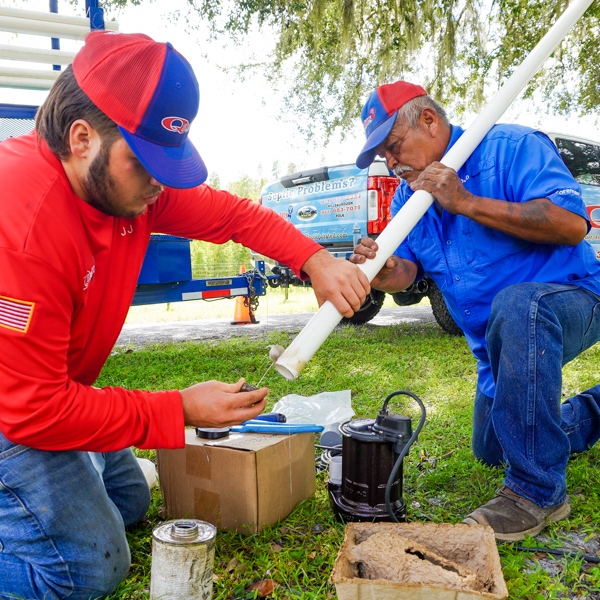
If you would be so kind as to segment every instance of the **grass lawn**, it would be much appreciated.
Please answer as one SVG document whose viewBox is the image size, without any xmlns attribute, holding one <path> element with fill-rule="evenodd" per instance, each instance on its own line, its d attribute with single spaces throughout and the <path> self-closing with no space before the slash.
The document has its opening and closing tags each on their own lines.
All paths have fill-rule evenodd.
<svg viewBox="0 0 600 600">
<path fill-rule="evenodd" d="M 413 447 L 405 463 L 404 495 L 408 505 L 408 520 L 460 523 L 465 514 L 490 498 L 502 480 L 502 470 L 485 467 L 474 460 L 470 448 L 471 414 L 476 380 L 474 360 L 463 338 L 451 338 L 433 324 L 387 327 L 338 327 L 304 370 L 298 381 L 287 382 L 272 370 L 266 378 L 272 404 L 288 392 L 309 395 L 324 391 L 351 389 L 354 409 L 359 417 L 374 417 L 386 395 L 401 388 L 417 393 L 427 406 L 428 418 L 417 445 Z M 246 591 L 253 582 L 267 578 L 279 583 L 271 597 L 327 600 L 336 597 L 328 578 L 345 529 L 333 520 L 326 496 L 326 480 L 321 474 L 317 481 L 317 493 L 280 524 L 249 538 L 230 533 L 218 533 L 215 567 L 214 599 L 256 598 L 256 591 Z M 134 352 L 122 350 L 110 357 L 95 386 L 115 385 L 153 390 L 183 388 L 196 382 L 213 378 L 231 382 L 242 376 L 255 383 L 268 364 L 266 344 L 289 345 L 294 335 L 281 333 L 254 340 L 236 338 L 218 343 L 162 345 Z M 600 599 L 600 568 L 575 559 L 554 559 L 545 554 L 527 554 L 514 550 L 510 544 L 498 546 L 511 599 Z M 600 496 L 599 448 L 571 459 L 568 468 L 568 483 L 574 512 L 568 521 L 550 526 L 539 540 L 551 547 L 579 546 L 592 552 L 599 550 Z M 151 529 L 159 522 L 160 493 L 155 489 L 154 502 L 145 522 L 128 532 L 134 562 L 128 578 L 111 598 L 147 598 L 150 578 Z M 600 382 L 600 346 L 592 348 L 564 369 L 564 397 Z M 418 418 L 418 407 L 399 403 L 396 412 Z M 154 452 L 139 452 L 153 459 Z M 293 289 L 290 299 L 299 292 Z"/>
</svg>

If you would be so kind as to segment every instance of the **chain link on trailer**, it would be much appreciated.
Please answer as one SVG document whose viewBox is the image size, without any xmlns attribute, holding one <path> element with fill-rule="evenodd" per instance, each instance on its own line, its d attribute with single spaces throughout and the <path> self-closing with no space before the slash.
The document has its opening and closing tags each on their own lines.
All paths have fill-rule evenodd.
<svg viewBox="0 0 600 600">
<path fill-rule="evenodd" d="M 247 271 L 243 274 L 246 279 L 249 292 L 248 296 L 244 296 L 244 304 L 249 310 L 252 316 L 259 306 L 259 300 L 253 283 L 256 275 L 265 282 L 268 282 L 267 277 L 256 268 L 255 268 L 250 271 Z"/>
</svg>

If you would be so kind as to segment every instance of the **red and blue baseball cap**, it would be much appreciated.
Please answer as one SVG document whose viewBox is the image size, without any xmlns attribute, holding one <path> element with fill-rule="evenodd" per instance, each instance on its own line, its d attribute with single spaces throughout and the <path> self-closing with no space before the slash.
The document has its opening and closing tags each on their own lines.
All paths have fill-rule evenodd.
<svg viewBox="0 0 600 600">
<path fill-rule="evenodd" d="M 398 110 L 408 101 L 428 93 L 420 86 L 403 81 L 393 83 L 380 86 L 373 92 L 364 106 L 361 113 L 361 120 L 364 127 L 367 140 L 356 161 L 357 167 L 364 169 L 372 163 L 376 154 L 375 150 L 388 136 L 394 124 Z"/>
<path fill-rule="evenodd" d="M 207 178 L 207 170 L 199 154 L 188 138 L 190 126 L 198 111 L 199 103 L 199 87 L 191 66 L 169 43 L 159 43 L 144 34 L 125 34 L 108 31 L 88 33 L 85 45 L 77 54 L 73 63 L 73 72 L 80 87 L 96 106 L 115 122 L 130 148 L 148 172 L 163 185 L 175 188 L 190 188 L 202 184 Z"/>
</svg>

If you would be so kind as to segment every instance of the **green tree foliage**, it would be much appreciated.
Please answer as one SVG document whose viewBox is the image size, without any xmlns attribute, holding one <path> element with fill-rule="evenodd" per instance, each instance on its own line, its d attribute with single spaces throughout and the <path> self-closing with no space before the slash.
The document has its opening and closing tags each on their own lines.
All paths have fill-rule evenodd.
<svg viewBox="0 0 600 600">
<path fill-rule="evenodd" d="M 191 248 L 193 272 L 193 277 L 223 276 L 236 274 L 242 264 L 248 269 L 252 268 L 252 264 L 249 249 L 240 244 L 231 241 L 224 244 L 218 245 L 208 242 L 192 241 Z M 243 176 L 226 186 L 227 191 L 238 196 L 252 199 L 258 201 L 262 187 L 267 181 L 262 177 L 255 179 L 247 175 Z M 217 172 L 212 172 L 207 184 L 216 189 L 221 189 L 220 178 Z"/>
<path fill-rule="evenodd" d="M 215 244 L 208 242 L 193 240 L 191 244 L 192 266 L 193 278 L 230 276 L 239 272 L 240 265 L 244 265 L 247 269 L 251 268 L 250 251 L 242 245 L 231 241 L 224 244 Z"/>
<path fill-rule="evenodd" d="M 233 194 L 241 197 L 250 198 L 256 201 L 260 198 L 260 194 L 263 186 L 266 182 L 265 178 L 255 179 L 247 175 L 243 175 L 239 180 L 232 182 L 227 186 L 227 190 Z"/>
<path fill-rule="evenodd" d="M 274 178 L 278 178 L 280 175 L 280 167 L 279 160 L 275 160 L 273 163 L 271 173 L 273 177 Z"/>
<path fill-rule="evenodd" d="M 307 134 L 316 118 L 323 122 L 328 134 L 338 127 L 347 128 L 358 115 L 363 101 L 377 85 L 403 78 L 420 81 L 435 98 L 459 112 L 481 107 L 487 85 L 494 88 L 512 73 L 566 8 L 566 0 L 357 0 L 237 0 L 228 5 L 221 4 L 220 0 L 195 0 L 200 15 L 218 14 L 225 19 L 222 30 L 235 37 L 246 32 L 253 21 L 274 27 L 278 32 L 278 41 L 269 73 L 274 80 L 293 62 L 294 74 L 287 100 Z M 600 39 L 600 3 L 594 3 L 537 77 L 528 85 L 527 96 L 540 89 L 550 111 L 565 114 L 573 112 L 591 113 L 600 105 L 600 58 L 598 54 Z M 230 6 L 224 15 L 223 6 Z"/>
<path fill-rule="evenodd" d="M 217 172 L 211 172 L 206 183 L 211 187 L 214 189 L 218 190 L 222 189 L 221 188 L 220 178 Z"/>
<path fill-rule="evenodd" d="M 240 43 L 255 24 L 277 41 L 270 62 L 262 66 L 274 87 L 279 84 L 287 90 L 286 105 L 290 115 L 309 138 L 321 124 L 327 137 L 337 128 L 345 130 L 354 123 L 365 100 L 377 85 L 403 78 L 422 83 L 432 96 L 451 108 L 455 115 L 467 110 L 478 110 L 488 92 L 494 89 L 510 75 L 566 8 L 569 0 L 385 0 L 189 0 L 190 7 L 210 26 L 215 37 L 227 36 Z M 600 3 L 596 1 L 525 91 L 528 96 L 539 90 L 549 110 L 558 114 L 591 113 L 600 106 L 600 60 L 597 55 L 600 42 Z M 116 5 L 133 0 L 112 0 Z"/>
</svg>

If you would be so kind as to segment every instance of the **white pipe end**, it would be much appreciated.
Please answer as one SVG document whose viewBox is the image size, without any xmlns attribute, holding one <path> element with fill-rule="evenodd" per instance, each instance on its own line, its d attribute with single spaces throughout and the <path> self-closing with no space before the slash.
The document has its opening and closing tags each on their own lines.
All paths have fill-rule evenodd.
<svg viewBox="0 0 600 600">
<path fill-rule="evenodd" d="M 294 369 L 290 364 L 285 364 L 286 360 L 282 361 L 280 358 L 275 364 L 275 368 L 285 379 L 290 381 L 296 379 L 301 371 L 304 365 L 299 369 Z"/>
</svg>

